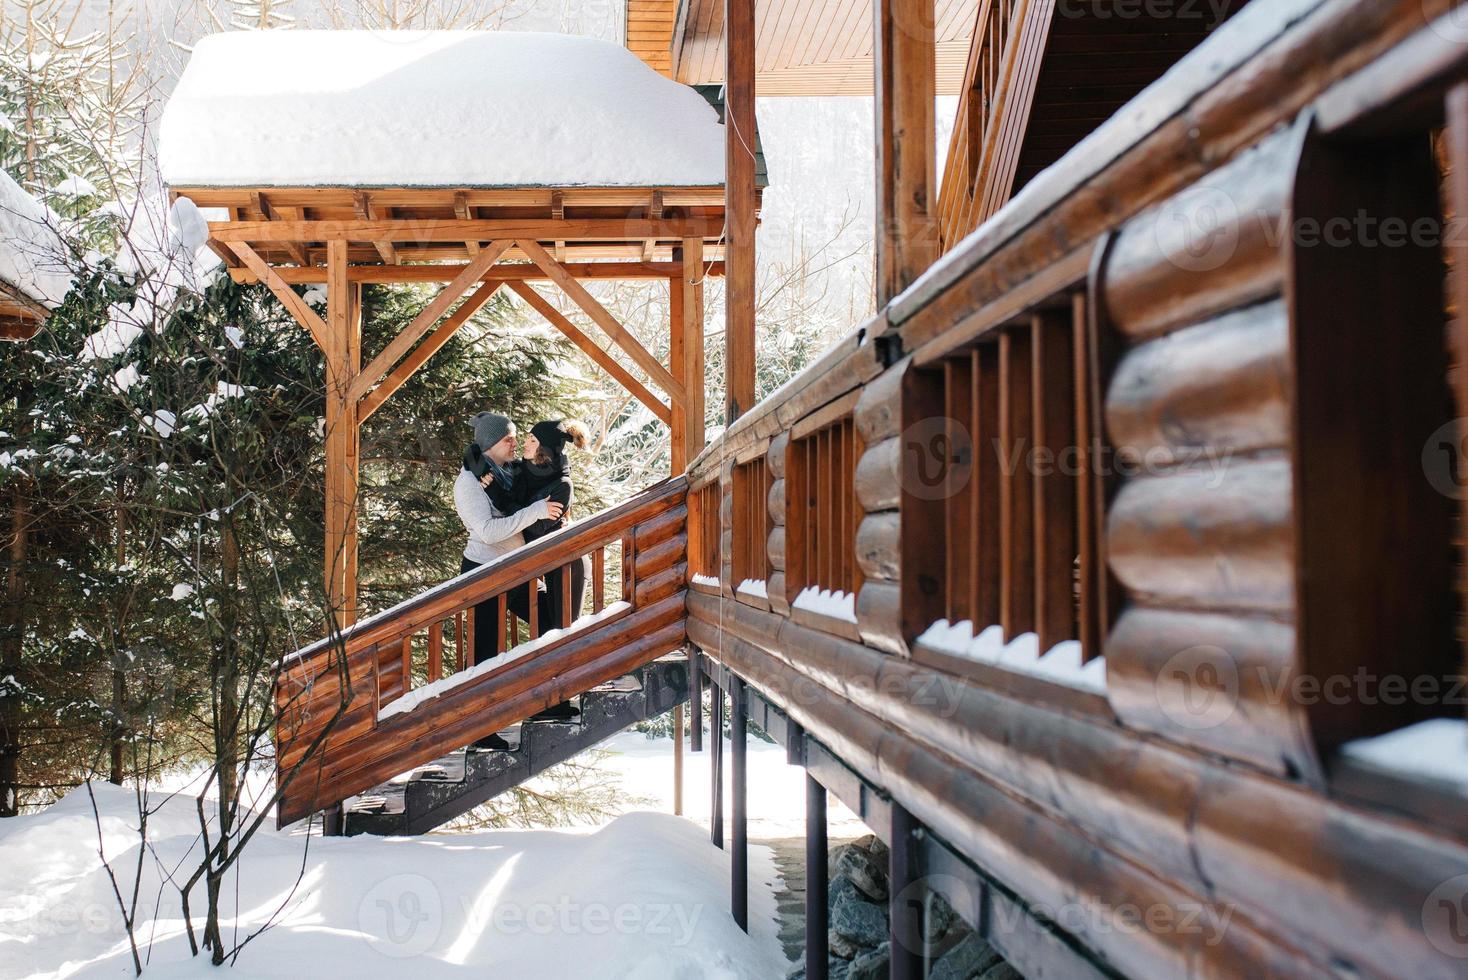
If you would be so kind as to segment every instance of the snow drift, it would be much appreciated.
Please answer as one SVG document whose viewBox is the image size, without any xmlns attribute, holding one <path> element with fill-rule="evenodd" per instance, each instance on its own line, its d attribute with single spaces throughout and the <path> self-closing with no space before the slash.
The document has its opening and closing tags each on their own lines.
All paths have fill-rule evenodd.
<svg viewBox="0 0 1468 980">
<path fill-rule="evenodd" d="M 405 839 L 345 838 L 311 839 L 298 886 L 307 841 L 298 833 L 261 832 L 244 853 L 241 872 L 226 881 L 224 936 L 239 941 L 274 917 L 276 926 L 246 947 L 230 977 L 364 977 L 410 972 L 416 980 L 447 976 L 658 978 L 769 978 L 786 972 L 777 948 L 739 930 L 728 913 L 727 858 L 694 822 L 662 814 L 628 813 L 595 832 L 502 831 Z M 98 857 L 98 829 L 85 787 L 38 814 L 6 820 L 0 831 L 0 974 L 131 976 L 131 963 L 113 891 Z M 197 820 L 191 798 L 175 797 L 149 818 L 151 854 L 146 864 L 138 934 L 154 943 L 146 976 L 198 976 L 210 971 L 206 960 L 190 960 L 175 891 L 161 882 L 164 870 L 188 869 L 198 857 Z M 126 887 L 137 858 L 136 805 L 131 789 L 95 785 L 104 851 Z M 195 894 L 196 915 L 204 898 Z"/>
</svg>

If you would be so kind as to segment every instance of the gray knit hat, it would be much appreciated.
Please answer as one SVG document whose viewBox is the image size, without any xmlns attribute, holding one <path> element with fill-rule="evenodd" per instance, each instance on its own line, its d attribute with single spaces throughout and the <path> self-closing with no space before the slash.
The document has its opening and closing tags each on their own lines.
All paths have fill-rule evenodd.
<svg viewBox="0 0 1468 980">
<path fill-rule="evenodd" d="M 490 412 L 481 412 L 472 419 L 474 442 L 478 444 L 482 451 L 487 451 L 507 435 L 514 436 L 517 428 L 508 417 Z"/>
</svg>

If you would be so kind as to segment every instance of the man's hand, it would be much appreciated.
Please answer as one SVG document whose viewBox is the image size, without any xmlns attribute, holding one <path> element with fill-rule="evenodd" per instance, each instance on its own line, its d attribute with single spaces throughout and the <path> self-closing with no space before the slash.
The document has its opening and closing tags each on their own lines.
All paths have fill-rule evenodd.
<svg viewBox="0 0 1468 980">
<path fill-rule="evenodd" d="M 560 519 L 565 510 L 565 505 L 557 501 L 551 500 L 547 500 L 547 516 L 549 520 L 556 521 Z"/>
<path fill-rule="evenodd" d="M 481 487 L 488 488 L 493 484 L 493 472 L 486 472 L 484 476 L 480 478 Z"/>
</svg>

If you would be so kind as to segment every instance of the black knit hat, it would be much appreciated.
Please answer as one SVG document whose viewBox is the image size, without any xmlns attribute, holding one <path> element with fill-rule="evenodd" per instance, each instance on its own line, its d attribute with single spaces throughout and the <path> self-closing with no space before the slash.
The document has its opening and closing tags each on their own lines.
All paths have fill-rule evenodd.
<svg viewBox="0 0 1468 980">
<path fill-rule="evenodd" d="M 565 445 L 571 438 L 570 434 L 563 430 L 561 420 L 547 420 L 536 423 L 532 428 L 531 432 L 548 454 L 555 459 L 563 455 Z"/>
</svg>

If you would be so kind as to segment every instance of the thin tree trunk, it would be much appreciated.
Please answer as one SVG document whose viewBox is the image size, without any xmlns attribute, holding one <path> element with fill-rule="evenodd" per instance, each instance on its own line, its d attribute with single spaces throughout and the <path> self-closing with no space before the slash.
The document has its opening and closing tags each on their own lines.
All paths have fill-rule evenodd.
<svg viewBox="0 0 1468 980">
<path fill-rule="evenodd" d="M 21 655 L 26 622 L 24 565 L 27 553 L 30 516 L 27 495 L 18 480 L 12 492 L 6 595 L 3 636 L 0 636 L 0 679 L 8 679 L 5 695 L 0 695 L 0 817 L 15 816 L 18 811 L 20 740 L 22 722 L 21 701 L 18 688 L 22 667 Z"/>
<path fill-rule="evenodd" d="M 119 616 L 114 626 L 112 676 L 112 719 L 110 745 L 110 765 L 109 782 L 120 787 L 123 781 L 124 740 L 125 731 L 126 680 L 123 668 L 123 662 L 126 639 L 126 616 Z M 117 536 L 116 559 L 117 567 L 122 568 L 126 562 L 126 511 L 120 504 L 116 510 Z"/>
<path fill-rule="evenodd" d="M 239 672 L 238 647 L 236 638 L 239 558 L 238 543 L 228 517 L 222 532 L 221 550 L 223 595 L 220 601 L 222 634 L 216 676 L 218 695 L 215 739 L 219 791 L 218 806 L 218 829 L 219 849 L 213 869 L 224 869 L 229 865 L 230 841 L 238 791 L 238 744 L 240 709 L 238 694 Z M 222 964 L 226 956 L 220 928 L 219 902 L 223 871 L 211 869 L 207 879 L 208 909 L 204 934 L 206 946 L 211 949 L 211 960 L 216 965 Z"/>
</svg>

